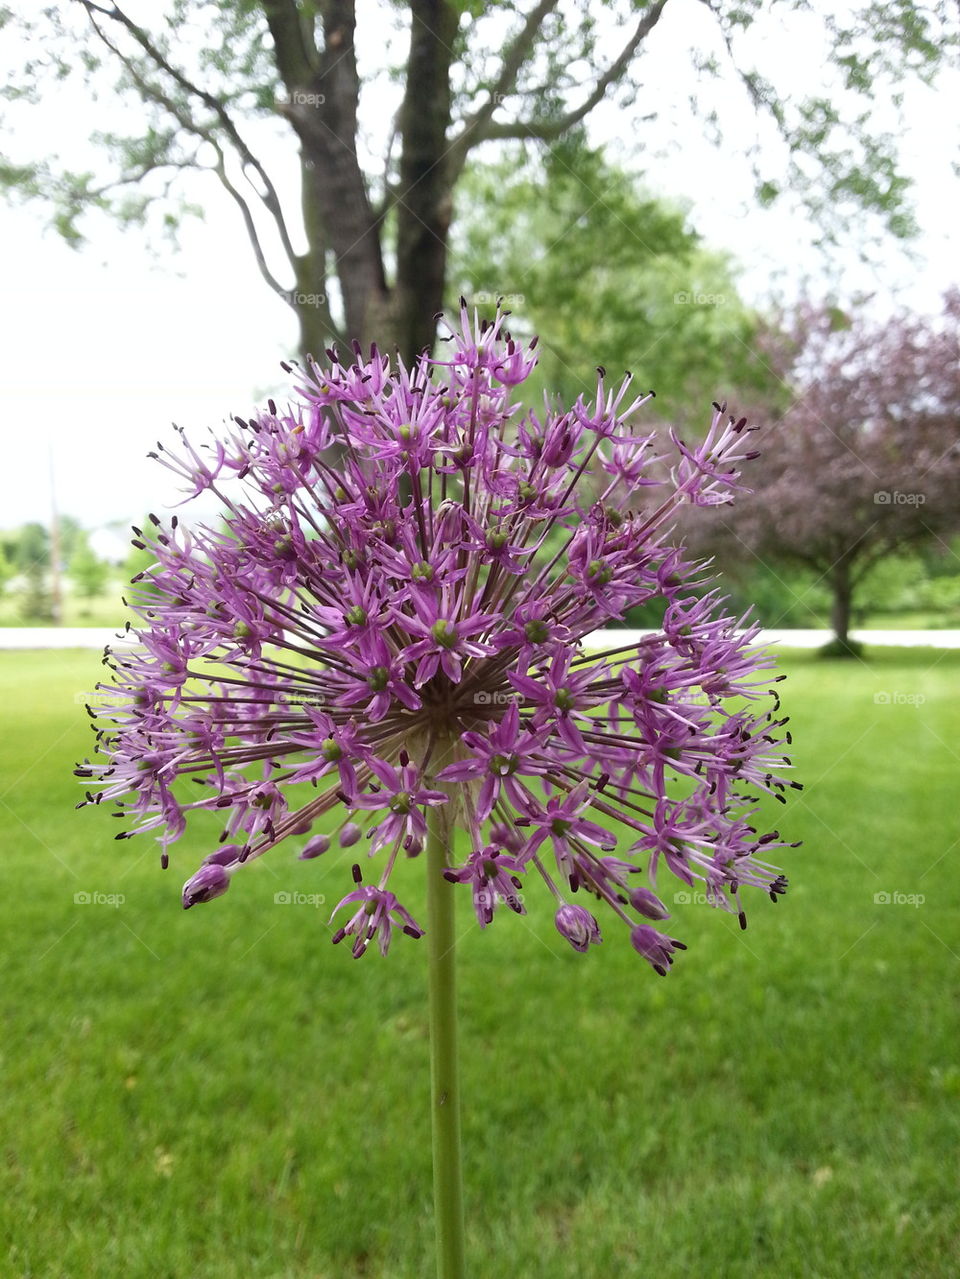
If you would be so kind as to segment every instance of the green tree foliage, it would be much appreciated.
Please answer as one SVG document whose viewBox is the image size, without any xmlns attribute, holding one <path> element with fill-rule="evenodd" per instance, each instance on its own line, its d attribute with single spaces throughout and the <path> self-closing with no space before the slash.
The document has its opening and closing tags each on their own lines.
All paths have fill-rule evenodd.
<svg viewBox="0 0 960 1279">
<path fill-rule="evenodd" d="M 462 185 L 462 212 L 453 237 L 451 282 L 482 311 L 502 295 L 513 313 L 512 328 L 539 335 L 542 350 L 539 382 L 570 396 L 593 387 L 595 352 L 602 351 L 610 371 L 631 370 L 642 384 L 658 391 L 653 413 L 674 422 L 687 419 L 701 426 L 713 400 L 724 397 L 732 387 L 755 389 L 770 397 L 780 384 L 753 350 L 760 319 L 738 299 L 732 264 L 725 254 L 708 250 L 688 224 L 684 210 L 649 195 L 642 182 L 607 162 L 601 152 L 568 142 L 549 149 L 543 157 L 520 150 L 498 161 L 470 168 Z"/>
<path fill-rule="evenodd" d="M 4 540 L 0 540 L 0 596 L 5 592 L 8 584 L 16 572 L 15 567 L 12 561 L 9 557 Z"/>
<path fill-rule="evenodd" d="M 47 93 L 63 94 L 66 79 L 83 76 L 90 96 L 105 95 L 104 127 L 97 133 L 104 161 L 93 165 L 33 154 L 28 140 L 0 164 L 0 181 L 15 197 L 45 201 L 56 229 L 70 244 L 82 244 L 85 214 L 104 211 L 124 225 L 150 223 L 174 234 L 198 187 L 181 180 L 195 171 L 222 188 L 243 222 L 263 281 L 298 315 L 301 351 L 319 351 L 331 340 L 378 340 L 411 356 L 434 340 L 435 316 L 446 298 L 447 248 L 456 192 L 468 160 L 478 146 L 519 140 L 550 146 L 571 135 L 603 100 L 616 102 L 625 132 L 654 144 L 666 137 L 657 102 L 643 92 L 645 61 L 657 57 L 659 23 L 681 0 L 618 0 L 578 5 L 552 0 L 414 0 L 407 6 L 388 0 L 358 8 L 346 0 L 172 0 L 158 7 L 72 0 L 27 9 L 18 23 L 28 38 L 0 93 L 25 109 Z M 957 8 L 951 0 L 859 0 L 838 16 L 831 6 L 812 6 L 808 0 L 710 0 L 696 10 L 716 26 L 723 58 L 704 47 L 690 50 L 691 112 L 696 115 L 698 78 L 715 73 L 774 125 L 792 161 L 787 181 L 772 179 L 761 155 L 756 170 L 758 198 L 771 203 L 785 190 L 808 201 L 828 236 L 872 212 L 897 236 L 912 231 L 906 179 L 898 169 L 896 139 L 876 126 L 874 100 L 895 103 L 906 79 L 930 80 L 958 46 Z M 774 7 L 786 41 L 800 23 L 816 23 L 825 47 L 823 63 L 811 69 L 807 94 L 791 94 L 762 63 L 764 45 L 749 38 L 760 16 Z M 363 112 L 366 96 L 398 87 L 400 105 L 379 155 L 369 154 Z M 702 125 L 718 142 L 724 139 L 724 120 L 707 117 Z M 114 89 L 137 110 L 111 113 Z M 14 24 L 12 10 L 0 7 L 0 26 Z M 29 128 L 12 128 L 11 135 L 29 140 Z"/>
<path fill-rule="evenodd" d="M 58 529 L 59 547 L 61 560 L 64 565 L 70 565 L 76 553 L 88 541 L 88 533 L 82 526 L 79 520 L 70 515 L 59 515 L 58 520 Z"/>
<path fill-rule="evenodd" d="M 67 559 L 67 572 L 75 590 L 80 597 L 87 600 L 95 598 L 103 593 L 109 580 L 110 570 L 109 565 L 98 557 L 91 547 L 88 535 L 81 531 L 74 541 Z"/>
<path fill-rule="evenodd" d="M 48 533 L 42 524 L 31 521 L 20 529 L 17 548 L 16 565 L 17 572 L 23 583 L 21 593 L 21 610 L 24 620 L 48 622 L 53 620 L 53 605 L 49 582 L 50 556 L 50 541 Z"/>
<path fill-rule="evenodd" d="M 154 593 L 149 577 L 140 578 L 140 574 L 146 574 L 157 563 L 156 558 L 149 549 L 131 545 L 120 568 L 119 573 L 125 588 L 123 594 L 128 601 L 132 594 L 139 598 Z M 149 515 L 140 522 L 139 527 L 150 527 Z"/>
</svg>

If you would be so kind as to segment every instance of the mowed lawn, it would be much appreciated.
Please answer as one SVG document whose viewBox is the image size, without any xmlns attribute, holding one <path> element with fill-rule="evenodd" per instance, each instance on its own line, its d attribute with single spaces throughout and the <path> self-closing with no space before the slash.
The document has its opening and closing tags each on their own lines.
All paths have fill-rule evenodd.
<svg viewBox="0 0 960 1279">
<path fill-rule="evenodd" d="M 808 788 L 772 817 L 805 848 L 787 853 L 791 890 L 777 907 L 756 896 L 747 933 L 709 907 L 679 904 L 669 927 L 690 946 L 665 981 L 653 974 L 606 918 L 604 945 L 581 957 L 556 937 L 543 893 L 532 893 L 527 919 L 505 914 L 481 935 L 465 902 L 460 915 L 468 1237 L 473 1279 L 611 1279 L 615 1276 L 956 1276 L 960 1251 L 957 1151 L 960 1147 L 960 696 L 960 653 L 874 650 L 865 664 L 786 654 L 781 692 L 795 732 L 797 774 Z M 433 1272 L 424 947 L 400 936 L 386 961 L 330 946 L 329 909 L 349 887 L 349 853 L 302 864 L 285 848 L 245 870 L 224 899 L 182 913 L 178 887 L 209 848 L 202 830 L 176 847 L 172 871 L 161 873 L 150 838 L 118 843 L 106 810 L 76 812 L 72 762 L 89 749 L 83 696 L 101 672 L 94 653 L 0 653 L 0 821 L 1 828 L 0 1275 L 67 1278 L 124 1276 L 133 1279 L 424 1279 Z M 421 862 L 402 867 L 407 905 L 422 914 Z"/>
</svg>

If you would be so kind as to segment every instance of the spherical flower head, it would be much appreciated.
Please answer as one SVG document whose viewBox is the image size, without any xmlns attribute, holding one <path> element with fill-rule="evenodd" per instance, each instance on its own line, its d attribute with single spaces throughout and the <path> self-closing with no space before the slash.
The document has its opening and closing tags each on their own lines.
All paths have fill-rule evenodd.
<svg viewBox="0 0 960 1279">
<path fill-rule="evenodd" d="M 672 468 L 655 457 L 630 378 L 611 386 L 600 369 L 595 394 L 539 413 L 524 411 L 517 391 L 535 366 L 535 350 L 510 338 L 501 312 L 490 323 L 464 311 L 435 360 L 424 354 L 410 369 L 380 354 L 294 370 L 291 402 L 240 420 L 221 438 L 157 455 L 188 487 L 223 504 L 215 526 L 153 517 L 136 538 L 155 561 L 139 578 L 132 643 L 109 652 L 110 696 L 94 709 L 97 754 L 80 768 L 90 804 L 113 800 L 128 824 L 118 838 L 154 833 L 165 865 L 196 811 L 216 814 L 222 838 L 183 887 L 185 907 L 220 896 L 245 864 L 313 830 L 299 854 L 305 869 L 332 846 L 362 849 L 372 866 L 337 908 L 355 907 L 333 940 L 351 937 L 358 958 L 374 939 L 385 954 L 396 930 L 417 938 L 422 931 L 394 894 L 395 874 L 430 873 L 431 857 L 415 860 L 435 830 L 461 829 L 466 860 L 444 870 L 453 892 L 469 893 L 479 925 L 486 928 L 500 905 L 523 914 L 531 880 L 553 899 L 557 929 L 578 952 L 600 943 L 600 914 L 660 973 L 682 945 L 650 925 L 668 917 L 655 880 L 658 872 L 702 888 L 705 901 L 745 919 L 744 900 L 755 888 L 776 901 L 787 881 L 765 858 L 783 842 L 776 831 L 759 834 L 758 796 L 785 797 L 790 764 L 775 692 L 751 622 L 727 615 L 716 590 L 704 595 L 702 567 L 688 562 L 669 534 L 681 506 L 731 501 L 751 429 L 718 406 L 702 443 L 676 441 Z M 584 640 L 650 600 L 663 606 L 662 630 L 596 655 Z"/>
</svg>

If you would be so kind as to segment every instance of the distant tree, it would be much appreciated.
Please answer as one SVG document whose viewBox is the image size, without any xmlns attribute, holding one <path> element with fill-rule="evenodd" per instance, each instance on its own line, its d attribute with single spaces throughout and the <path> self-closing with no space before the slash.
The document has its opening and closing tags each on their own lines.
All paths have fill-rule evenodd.
<svg viewBox="0 0 960 1279">
<path fill-rule="evenodd" d="M 537 383 L 570 397 L 594 387 L 596 351 L 611 371 L 629 370 L 658 393 L 650 414 L 673 421 L 691 414 L 701 426 L 711 401 L 735 386 L 774 395 L 779 384 L 762 359 L 755 357 L 753 341 L 762 321 L 739 299 L 729 256 L 705 249 L 682 208 L 652 196 L 638 179 L 611 164 L 597 151 L 568 140 L 531 159 L 522 150 L 498 162 L 473 166 L 464 179 L 464 212 L 452 236 L 451 281 L 483 313 L 501 294 L 512 313 L 511 330 L 539 335 L 541 354 Z"/>
<path fill-rule="evenodd" d="M 0 595 L 5 593 L 7 585 L 16 572 L 14 564 L 8 553 L 4 540 L 0 539 Z"/>
<path fill-rule="evenodd" d="M 71 551 L 67 563 L 67 573 L 80 597 L 89 600 L 102 594 L 109 578 L 110 568 L 108 564 L 97 556 L 93 550 L 86 532 L 82 531 L 73 538 Z"/>
<path fill-rule="evenodd" d="M 713 512 L 709 525 L 692 514 L 690 528 L 700 551 L 717 553 L 718 559 L 800 565 L 831 590 L 831 619 L 839 652 L 853 649 L 848 634 L 856 592 L 874 565 L 903 550 L 933 543 L 948 552 L 950 535 L 960 527 L 960 289 L 946 294 L 942 313 L 934 319 L 900 313 L 883 323 L 845 317 L 830 307 L 810 308 L 796 319 L 791 340 L 780 347 L 783 375 L 795 398 L 785 412 L 760 437 L 761 457 L 751 462 L 745 480 L 753 491 L 740 496 L 727 512 Z"/>
<path fill-rule="evenodd" d="M 32 521 L 20 529 L 15 563 L 18 575 L 23 579 L 21 598 L 21 611 L 25 620 L 50 622 L 54 620 L 52 595 L 49 588 L 50 544 L 48 530 L 41 524 Z"/>
<path fill-rule="evenodd" d="M 130 598 L 130 584 L 136 582 L 136 594 L 141 597 L 152 590 L 149 578 L 136 580 L 156 564 L 156 556 L 147 548 L 131 544 L 119 571 L 125 588 L 123 593 L 126 599 Z M 148 516 L 138 523 L 140 528 L 152 527 Z"/>
<path fill-rule="evenodd" d="M 64 566 L 69 566 L 78 549 L 87 542 L 88 536 L 87 532 L 75 516 L 60 514 L 58 518 L 58 531 L 61 557 Z"/>
</svg>

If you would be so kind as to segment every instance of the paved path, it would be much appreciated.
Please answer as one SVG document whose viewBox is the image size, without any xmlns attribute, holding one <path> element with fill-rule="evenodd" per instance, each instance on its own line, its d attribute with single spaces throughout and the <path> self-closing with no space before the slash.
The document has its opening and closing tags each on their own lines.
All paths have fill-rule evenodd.
<svg viewBox="0 0 960 1279">
<path fill-rule="evenodd" d="M 54 649 L 77 648 L 102 650 L 105 645 L 123 643 L 123 639 L 118 640 L 117 632 L 108 628 L 49 628 L 0 628 L 0 649 Z M 852 637 L 869 645 L 952 648 L 960 648 L 960 629 L 947 630 L 859 630 L 852 632 Z M 758 642 L 776 644 L 783 647 L 813 649 L 823 646 L 830 638 L 830 631 L 815 629 L 761 630 Z M 607 648 L 628 644 L 653 632 L 642 630 L 617 629 L 597 631 L 588 640 L 590 647 Z"/>
<path fill-rule="evenodd" d="M 853 630 L 850 637 L 867 645 L 951 648 L 960 648 L 960 630 Z M 762 629 L 756 641 L 761 644 L 773 644 L 789 648 L 812 649 L 823 647 L 832 637 L 832 632 L 825 629 Z M 600 644 L 606 647 L 627 643 L 653 632 L 615 629 L 594 632 L 588 639 L 589 645 Z"/>
</svg>

